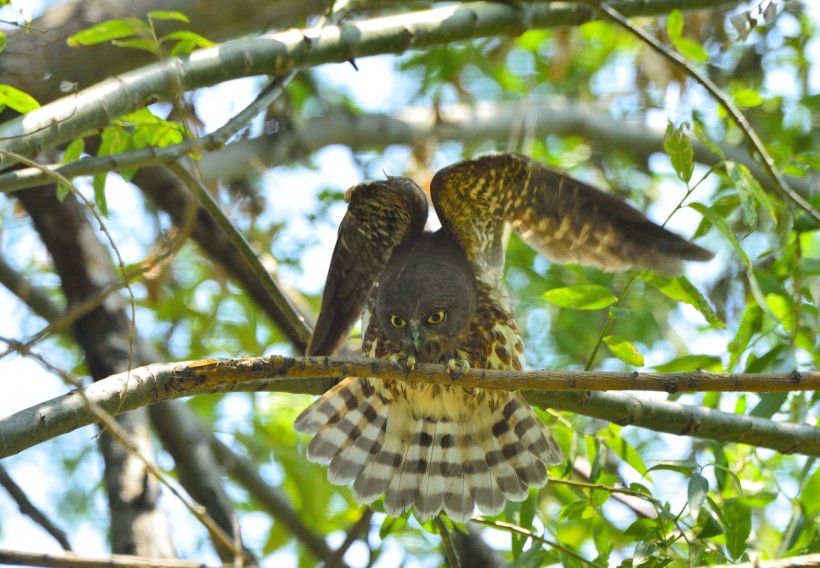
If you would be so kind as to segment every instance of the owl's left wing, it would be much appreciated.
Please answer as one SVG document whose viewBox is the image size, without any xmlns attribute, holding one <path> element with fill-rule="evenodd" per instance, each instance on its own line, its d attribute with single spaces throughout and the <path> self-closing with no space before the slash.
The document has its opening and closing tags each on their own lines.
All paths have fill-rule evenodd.
<svg viewBox="0 0 820 568">
<path fill-rule="evenodd" d="M 649 220 L 640 212 L 619 199 L 524 156 L 511 153 L 500 153 L 460 162 L 440 170 L 431 182 L 431 196 L 441 224 L 463 246 L 471 262 L 477 265 L 481 273 L 495 279 L 500 277 L 504 259 L 502 240 L 505 221 L 510 222 L 528 244 L 540 253 L 556 262 L 592 265 L 610 271 L 624 270 L 634 266 L 673 274 L 680 271 L 682 260 L 704 261 L 712 258 L 712 253 L 672 233 Z"/>
<path fill-rule="evenodd" d="M 341 347 L 352 325 L 360 316 L 368 294 L 384 268 L 394 248 L 406 240 L 419 234 L 425 228 L 428 212 L 427 199 L 422 189 L 410 179 L 393 177 L 387 180 L 362 183 L 349 189 L 345 197 L 348 202 L 348 209 L 339 227 L 337 241 L 333 252 L 323 295 L 320 312 L 306 351 L 306 355 L 333 355 Z"/>
</svg>

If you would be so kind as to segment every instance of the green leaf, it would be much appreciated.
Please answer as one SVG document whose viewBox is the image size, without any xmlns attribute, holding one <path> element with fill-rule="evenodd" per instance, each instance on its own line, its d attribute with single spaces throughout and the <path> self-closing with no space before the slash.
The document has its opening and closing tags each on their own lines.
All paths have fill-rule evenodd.
<svg viewBox="0 0 820 568">
<path fill-rule="evenodd" d="M 615 303 L 617 299 L 610 290 L 602 286 L 596 285 L 577 285 L 577 286 L 557 288 L 545 292 L 542 296 L 544 299 L 563 308 L 570 308 L 586 310 L 595 310 L 605 308 Z"/>
<path fill-rule="evenodd" d="M 142 35 L 150 35 L 150 31 L 146 23 L 138 19 L 132 18 L 122 19 L 109 20 L 72 35 L 67 40 L 67 44 L 71 47 L 75 47 L 81 45 L 93 45 L 113 40 Z"/>
<path fill-rule="evenodd" d="M 65 163 L 73 162 L 79 159 L 84 149 L 84 139 L 82 137 L 72 140 L 64 151 L 62 161 Z M 59 184 L 57 188 L 57 193 L 58 199 L 63 200 L 70 192 L 70 188 L 64 184 Z"/>
<path fill-rule="evenodd" d="M 718 329 L 727 329 L 725 324 L 711 307 L 708 301 L 690 281 L 682 276 L 674 278 L 648 271 L 643 271 L 637 275 L 642 280 L 673 300 L 689 304 L 699 311 L 710 325 Z"/>
<path fill-rule="evenodd" d="M 118 47 L 131 48 L 157 55 L 161 53 L 156 43 L 153 39 L 135 38 L 128 38 L 130 39 L 114 40 L 111 42 Z"/>
<path fill-rule="evenodd" d="M 189 18 L 184 14 L 178 11 L 155 10 L 148 12 L 148 17 L 153 20 L 172 20 L 181 21 L 185 23 L 190 23 Z"/>
<path fill-rule="evenodd" d="M 695 473 L 689 480 L 687 488 L 687 496 L 690 511 L 693 517 L 697 518 L 708 494 L 709 488 L 709 481 L 699 473 Z"/>
<path fill-rule="evenodd" d="M 671 41 L 674 42 L 681 37 L 684 27 L 684 19 L 680 9 L 675 9 L 671 11 L 667 20 L 667 33 Z"/>
<path fill-rule="evenodd" d="M 93 182 L 92 182 L 95 198 L 95 202 L 100 212 L 104 217 L 108 217 L 109 214 L 107 205 L 107 201 L 105 191 L 107 175 L 104 173 L 93 176 Z"/>
<path fill-rule="evenodd" d="M 623 337 L 612 335 L 608 335 L 603 338 L 611 353 L 620 360 L 630 365 L 637 366 L 644 366 L 644 357 L 632 343 Z"/>
<path fill-rule="evenodd" d="M 722 365 L 720 357 L 711 355 L 695 355 L 693 354 L 680 357 L 661 365 L 656 365 L 652 368 L 659 372 L 684 372 L 698 370 L 707 370 L 715 372 L 722 372 Z"/>
<path fill-rule="evenodd" d="M 747 88 L 736 91 L 733 96 L 735 104 L 742 107 L 755 107 L 762 104 L 763 100 L 757 90 Z"/>
<path fill-rule="evenodd" d="M 788 398 L 789 392 L 772 392 L 768 393 L 760 393 L 760 401 L 750 413 L 749 411 L 749 415 L 761 418 L 770 419 L 774 414 L 780 410 Z"/>
<path fill-rule="evenodd" d="M 546 557 L 546 552 L 541 549 L 542 545 L 541 541 L 535 540 L 533 538 L 533 543 L 530 548 L 512 561 L 506 564 L 504 564 L 502 568 L 539 568 L 545 565 Z"/>
<path fill-rule="evenodd" d="M 702 508 L 699 515 L 697 524 L 701 527 L 700 531 L 695 534 L 698 539 L 704 539 L 713 537 L 724 533 L 724 531 L 720 524 L 710 512 Z"/>
<path fill-rule="evenodd" d="M 698 310 L 710 325 L 718 329 L 727 329 L 726 325 L 712 308 L 707 299 L 686 277 L 681 276 L 676 279 L 679 285 L 685 292 L 691 300 L 688 303 Z"/>
<path fill-rule="evenodd" d="M 386 517 L 380 528 L 379 533 L 380 538 L 384 539 L 393 532 L 401 530 L 407 523 L 407 516 L 402 516 L 400 517 Z"/>
<path fill-rule="evenodd" d="M 741 246 L 737 238 L 728 225 L 723 217 L 718 214 L 715 210 L 700 203 L 694 202 L 687 206 L 697 211 L 716 228 L 730 244 L 742 261 L 745 266 L 750 270 L 751 266 L 750 259 Z"/>
<path fill-rule="evenodd" d="M 170 54 L 172 56 L 187 55 L 197 48 L 214 46 L 216 44 L 200 35 L 193 32 L 185 31 L 178 31 L 164 36 L 160 41 L 168 41 L 178 40 L 175 46 L 171 49 Z"/>
<path fill-rule="evenodd" d="M 7 36 L 4 32 L 0 32 L 0 54 L 5 51 L 7 44 Z"/>
<path fill-rule="evenodd" d="M 689 38 L 679 38 L 673 42 L 677 50 L 685 57 L 690 60 L 701 63 L 706 63 L 709 59 L 709 55 L 701 44 Z"/>
<path fill-rule="evenodd" d="M 762 187 L 745 165 L 733 162 L 726 162 L 726 172 L 735 184 L 747 224 L 752 231 L 756 226 L 757 218 L 757 208 L 761 206 L 766 210 L 773 222 L 777 224 L 777 213 L 775 204 L 772 198 Z M 753 210 L 747 214 L 747 208 Z M 749 216 L 753 221 L 751 223 Z"/>
<path fill-rule="evenodd" d="M 558 515 L 558 520 L 570 520 L 580 518 L 589 506 L 587 499 L 577 499 L 577 500 L 570 502 L 561 509 Z"/>
<path fill-rule="evenodd" d="M 40 107 L 40 104 L 30 95 L 22 91 L 8 85 L 0 84 L 0 109 L 7 107 L 21 114 L 24 114 Z"/>
<path fill-rule="evenodd" d="M 684 122 L 677 128 L 669 120 L 664 139 L 664 148 L 679 179 L 688 184 L 692 176 L 694 168 L 694 153 L 690 137 L 686 131 L 689 128 L 688 123 Z"/>
<path fill-rule="evenodd" d="M 620 436 L 620 427 L 611 423 L 610 426 L 604 438 L 605 444 L 624 461 L 637 471 L 640 475 L 647 476 L 648 470 L 641 457 L 633 446 Z"/>
<path fill-rule="evenodd" d="M 735 560 L 739 559 L 742 554 L 746 551 L 746 542 L 751 532 L 751 513 L 750 508 L 744 499 L 740 498 L 734 498 L 726 501 L 723 508 L 723 517 L 725 521 L 723 525 L 726 536 L 726 544 L 730 557 Z"/>
</svg>

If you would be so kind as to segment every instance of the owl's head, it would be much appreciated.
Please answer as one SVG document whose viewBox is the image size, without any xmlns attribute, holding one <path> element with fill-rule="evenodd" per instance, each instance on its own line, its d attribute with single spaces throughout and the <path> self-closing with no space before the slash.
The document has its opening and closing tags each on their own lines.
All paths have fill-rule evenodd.
<svg viewBox="0 0 820 568">
<path fill-rule="evenodd" d="M 396 249 L 380 277 L 376 300 L 376 315 L 382 330 L 393 344 L 397 345 L 404 355 L 414 355 L 419 362 L 440 362 L 443 355 L 450 357 L 459 340 L 468 329 L 476 310 L 475 278 L 462 248 L 440 231 L 435 233 L 423 233 L 412 242 Z"/>
</svg>

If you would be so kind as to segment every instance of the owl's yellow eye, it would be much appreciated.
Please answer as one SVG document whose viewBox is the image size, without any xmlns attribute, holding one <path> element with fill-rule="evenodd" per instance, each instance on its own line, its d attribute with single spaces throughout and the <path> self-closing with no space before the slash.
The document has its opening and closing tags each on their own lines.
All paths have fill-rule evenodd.
<svg viewBox="0 0 820 568">
<path fill-rule="evenodd" d="M 390 315 L 390 322 L 393 327 L 397 329 L 402 328 L 406 326 L 406 321 L 398 315 Z"/>
<path fill-rule="evenodd" d="M 440 310 L 429 315 L 427 319 L 427 323 L 434 325 L 440 323 L 445 320 L 446 316 L 446 310 Z"/>
</svg>

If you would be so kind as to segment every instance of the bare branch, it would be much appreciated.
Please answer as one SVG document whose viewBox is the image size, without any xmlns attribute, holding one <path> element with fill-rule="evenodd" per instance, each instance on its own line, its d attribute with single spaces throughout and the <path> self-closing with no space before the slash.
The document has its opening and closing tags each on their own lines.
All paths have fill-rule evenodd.
<svg viewBox="0 0 820 568">
<path fill-rule="evenodd" d="M 326 27 L 319 31 L 294 30 L 238 40 L 215 47 L 196 51 L 190 57 L 169 59 L 109 79 L 0 125 L 0 149 L 29 156 L 104 126 L 115 118 L 138 109 L 155 100 L 174 100 L 180 93 L 242 77 L 286 73 L 295 68 L 309 67 L 385 53 L 395 53 L 484 37 L 519 34 L 529 29 L 580 24 L 593 18 L 590 7 L 569 3 L 514 5 L 495 3 L 475 3 L 447 7 Z M 612 5 L 628 15 L 645 15 L 666 12 L 669 6 L 658 3 L 624 1 Z M 691 9 L 736 4 L 739 0 L 690 0 L 686 6 Z M 4 156 L 0 162 L 4 168 L 16 162 L 11 156 Z"/>
<path fill-rule="evenodd" d="M 536 391 L 527 394 L 528 401 L 541 407 L 567 410 L 612 421 L 680 435 L 690 435 L 722 441 L 752 444 L 786 453 L 793 452 L 820 457 L 820 429 L 808 424 L 779 423 L 746 415 L 739 415 L 625 394 L 594 392 L 589 390 L 652 390 L 669 392 L 722 391 L 782 391 L 817 390 L 820 386 L 820 372 L 780 374 L 718 374 L 699 371 L 686 373 L 627 373 L 560 371 L 494 371 L 475 369 L 458 379 L 458 385 L 467 388 L 493 388 Z M 407 380 L 446 385 L 454 384 L 445 366 L 424 364 L 408 374 L 382 359 L 269 356 L 265 357 L 151 365 L 113 376 L 83 388 L 82 397 L 75 391 L 39 404 L 0 420 L 0 458 L 17 453 L 52 438 L 96 421 L 81 399 L 86 398 L 106 412 L 119 413 L 160 401 L 201 394 L 242 391 L 253 392 L 264 390 L 297 393 L 320 393 L 329 387 L 333 379 L 355 376 L 377 377 L 386 380 Z"/>
</svg>

